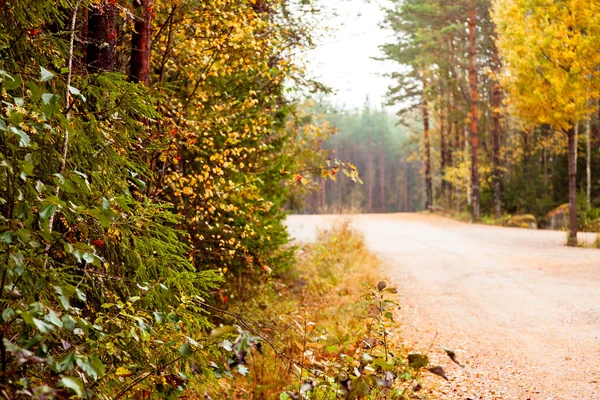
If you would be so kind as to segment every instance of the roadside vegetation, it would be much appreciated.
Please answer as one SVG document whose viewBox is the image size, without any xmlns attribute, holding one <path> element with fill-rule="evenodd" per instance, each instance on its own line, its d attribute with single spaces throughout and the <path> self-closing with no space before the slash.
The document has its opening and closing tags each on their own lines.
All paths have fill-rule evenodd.
<svg viewBox="0 0 600 400">
<path fill-rule="evenodd" d="M 420 374 L 428 368 L 434 374 L 444 380 L 445 374 L 441 367 L 431 366 L 426 354 L 412 353 L 402 345 L 400 324 L 395 319 L 396 311 L 401 305 L 397 290 L 382 280 L 381 261 L 367 249 L 363 237 L 346 222 L 320 232 L 315 243 L 301 245 L 296 266 L 278 276 L 261 279 L 251 289 L 256 295 L 250 296 L 232 293 L 228 301 L 227 312 L 222 314 L 222 325 L 213 331 L 212 337 L 219 337 L 221 347 L 233 353 L 228 366 L 238 365 L 247 377 L 218 380 L 208 392 L 212 398 L 262 399 L 406 399 L 420 391 L 429 392 L 418 383 Z M 247 340 L 244 357 L 247 364 L 237 364 L 242 340 Z M 241 339 L 237 334 L 238 329 L 247 330 L 248 335 Z M 232 369 L 223 367 L 224 372 Z"/>
<path fill-rule="evenodd" d="M 225 0 L 210 1 L 114 0 L 34 1 L 8 0 L 0 7 L 0 396 L 4 398 L 98 398 L 102 399 L 199 397 L 215 375 L 214 365 L 225 351 L 208 335 L 218 321 L 215 309 L 224 304 L 228 290 L 241 293 L 261 275 L 284 273 L 296 260 L 283 223 L 288 205 L 301 202 L 312 176 L 329 177 L 339 173 L 358 179 L 352 165 L 327 159 L 319 145 L 333 130 L 307 109 L 297 91 L 320 91 L 320 85 L 307 79 L 294 54 L 312 46 L 313 10 L 308 2 Z"/>
</svg>

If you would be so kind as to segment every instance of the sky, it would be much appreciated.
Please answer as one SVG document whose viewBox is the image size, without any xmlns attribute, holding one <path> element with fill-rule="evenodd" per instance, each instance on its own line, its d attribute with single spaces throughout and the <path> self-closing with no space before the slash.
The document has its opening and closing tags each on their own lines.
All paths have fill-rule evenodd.
<svg viewBox="0 0 600 400">
<path fill-rule="evenodd" d="M 371 58 L 381 56 L 379 46 L 387 42 L 389 33 L 378 26 L 385 16 L 380 6 L 386 0 L 321 0 L 321 13 L 324 17 L 320 28 L 329 27 L 328 32 L 318 42 L 317 48 L 308 54 L 308 71 L 319 81 L 334 89 L 335 93 L 331 100 L 336 105 L 347 108 L 361 108 L 368 96 L 372 106 L 379 106 L 385 102 L 385 95 L 391 80 L 382 75 L 395 69 L 391 62 L 376 61 Z"/>
</svg>

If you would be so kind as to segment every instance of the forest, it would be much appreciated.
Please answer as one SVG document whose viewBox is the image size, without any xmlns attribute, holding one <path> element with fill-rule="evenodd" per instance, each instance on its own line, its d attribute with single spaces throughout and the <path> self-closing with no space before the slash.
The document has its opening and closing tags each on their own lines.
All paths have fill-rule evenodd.
<svg viewBox="0 0 600 400">
<path fill-rule="evenodd" d="M 314 47 L 319 33 L 319 0 L 4 0 L 0 9 L 0 277 L 0 397 L 9 399 L 32 398 L 263 398 L 300 399 L 318 392 L 324 398 L 363 398 L 376 389 L 389 392 L 396 376 L 409 387 L 427 364 L 421 356 L 407 360 L 387 342 L 394 288 L 384 282 L 365 284 L 366 295 L 356 294 L 360 283 L 347 266 L 378 265 L 360 238 L 344 227 L 303 251 L 290 242 L 285 219 L 290 212 L 329 213 L 352 212 L 385 213 L 430 210 L 500 220 L 508 215 L 531 215 L 537 226 L 569 227 L 568 244 L 577 245 L 577 229 L 598 231 L 600 215 L 600 121 L 599 116 L 600 4 L 578 0 L 394 0 L 385 5 L 383 27 L 393 33 L 381 56 L 397 64 L 387 103 L 400 109 L 397 115 L 367 100 L 361 109 L 338 109 L 322 99 L 329 88 L 306 73 L 302 53 Z M 310 311 L 326 310 L 331 319 L 343 317 L 331 303 L 350 308 L 349 293 L 361 299 L 368 315 L 330 327 L 340 338 L 323 346 L 325 334 L 307 319 Z M 373 330 L 384 339 L 380 355 L 362 355 L 361 339 Z M 305 365 L 307 343 L 322 352 L 317 373 Z M 368 375 L 353 376 L 357 364 L 375 371 Z M 277 360 L 273 370 L 262 372 L 256 367 Z M 405 398 L 406 388 L 396 390 L 393 398 Z M 357 360 L 346 357 L 349 347 L 358 353 Z M 405 372 L 391 375 L 391 364 Z M 342 281 L 351 288 L 333 291 Z M 345 368 L 346 379 L 332 376 Z"/>
<path fill-rule="evenodd" d="M 322 171 L 323 176 L 342 169 L 356 180 L 356 173 L 340 163 L 328 167 L 318 144 L 329 133 L 304 110 L 293 90 L 318 90 L 318 84 L 306 78 L 293 53 L 312 45 L 312 5 L 307 2 L 227 0 L 208 1 L 116 0 L 33 1 L 7 0 L 0 9 L 1 163 L 0 203 L 2 231 L 0 390 L 3 398 L 47 398 L 62 397 L 139 398 L 162 379 L 159 397 L 170 397 L 187 387 L 178 372 L 213 376 L 230 368 L 213 363 L 231 353 L 199 334 L 211 331 L 220 321 L 210 310 L 225 303 L 237 287 L 242 295 L 248 284 L 287 269 L 295 257 L 283 223 L 288 202 L 306 191 L 299 171 Z M 188 393 L 202 393 L 190 383 Z"/>
<path fill-rule="evenodd" d="M 362 188 L 344 189 L 323 180 L 320 195 L 313 194 L 308 203 L 309 210 L 354 209 L 367 212 L 433 210 L 455 215 L 470 214 L 470 219 L 505 222 L 512 216 L 526 216 L 525 220 L 538 227 L 569 228 L 569 244 L 576 245 L 576 230 L 598 232 L 600 219 L 600 129 L 598 101 L 598 46 L 600 42 L 598 4 L 579 1 L 470 1 L 403 0 L 390 2 L 385 8 L 384 28 L 391 32 L 391 40 L 382 47 L 382 59 L 393 61 L 397 65 L 388 94 L 388 104 L 400 110 L 393 116 L 363 110 L 330 112 L 329 122 L 340 131 L 325 143 L 338 157 L 356 162 L 365 183 Z M 407 201 L 402 198 L 406 187 L 410 187 Z"/>
</svg>

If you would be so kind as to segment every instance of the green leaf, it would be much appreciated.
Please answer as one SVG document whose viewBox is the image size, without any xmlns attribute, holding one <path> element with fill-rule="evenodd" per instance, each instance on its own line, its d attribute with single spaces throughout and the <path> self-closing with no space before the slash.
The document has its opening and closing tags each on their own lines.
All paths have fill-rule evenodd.
<svg viewBox="0 0 600 400">
<path fill-rule="evenodd" d="M 3 81 L 4 83 L 4 87 L 8 90 L 13 90 L 17 89 L 21 87 L 22 81 L 20 77 L 18 76 L 3 75 L 8 77 L 10 79 L 4 79 Z"/>
<path fill-rule="evenodd" d="M 62 321 L 64 328 L 71 332 L 77 327 L 77 323 L 74 318 L 69 315 L 65 315 L 62 317 Z"/>
<path fill-rule="evenodd" d="M 69 353 L 66 355 L 57 362 L 56 367 L 57 371 L 60 372 L 64 372 L 72 370 L 75 364 L 75 357 L 74 353 Z"/>
<path fill-rule="evenodd" d="M 191 347 L 188 343 L 185 343 L 181 345 L 179 349 L 180 354 L 185 358 L 189 358 L 192 354 L 193 353 Z"/>
<path fill-rule="evenodd" d="M 54 74 L 43 67 L 40 67 L 41 71 L 40 78 L 40 82 L 45 82 L 50 80 L 56 76 Z"/>
<path fill-rule="evenodd" d="M 27 82 L 27 86 L 30 90 L 34 99 L 37 100 L 39 100 L 41 96 L 41 91 L 40 89 L 35 83 L 31 82 Z"/>
<path fill-rule="evenodd" d="M 24 255 L 20 253 L 12 253 L 10 254 L 10 258 L 14 263 L 15 267 L 21 267 L 24 265 L 25 261 Z"/>
<path fill-rule="evenodd" d="M 45 317 L 44 319 L 60 328 L 64 327 L 63 326 L 62 322 L 59 317 L 57 313 L 54 310 L 50 309 L 48 313 Z"/>
<path fill-rule="evenodd" d="M 74 181 L 70 180 L 64 180 L 63 183 L 58 185 L 61 189 L 68 193 L 77 193 L 78 189 L 77 185 Z"/>
<path fill-rule="evenodd" d="M 85 251 L 82 255 L 82 259 L 88 263 L 92 264 L 94 262 L 95 258 L 93 254 L 86 252 Z"/>
<path fill-rule="evenodd" d="M 85 302 L 87 301 L 87 297 L 85 293 L 80 288 L 76 288 L 75 291 L 77 298 L 82 301 Z M 90 253 L 85 253 L 83 259 L 89 262 L 91 262 L 86 259 L 85 254 L 89 254 Z"/>
<path fill-rule="evenodd" d="M 29 135 L 20 129 L 13 126 L 12 126 L 8 129 L 17 136 L 19 137 L 19 146 L 22 147 L 29 147 L 31 141 Z"/>
<path fill-rule="evenodd" d="M 162 324 L 166 321 L 166 314 L 163 312 L 154 312 L 153 314 L 155 319 L 157 323 Z"/>
<path fill-rule="evenodd" d="M 329 345 L 331 346 L 326 346 L 325 349 L 328 353 L 337 353 L 339 350 L 338 346 L 334 345 Z"/>
<path fill-rule="evenodd" d="M 2 318 L 5 323 L 12 319 L 12 318 L 15 314 L 14 310 L 12 308 L 8 308 L 2 311 Z"/>
<path fill-rule="evenodd" d="M 80 379 L 72 377 L 63 376 L 60 381 L 60 385 L 70 389 L 74 391 L 78 397 L 84 397 L 85 393 L 83 384 Z"/>
<path fill-rule="evenodd" d="M 427 355 L 416 353 L 409 353 L 408 358 L 409 366 L 415 369 L 419 369 L 428 365 L 429 363 L 429 359 Z"/>
<path fill-rule="evenodd" d="M 86 102 L 86 98 L 80 91 L 80 90 L 72 86 L 68 86 L 68 89 L 71 94 L 75 97 L 81 98 L 80 99 L 84 102 Z"/>
<path fill-rule="evenodd" d="M 33 322 L 34 324 L 38 329 L 41 333 L 48 333 L 54 330 L 53 326 L 43 321 L 36 318 L 33 318 Z"/>
<path fill-rule="evenodd" d="M 41 95 L 42 101 L 42 105 L 41 107 L 44 114 L 47 119 L 50 119 L 53 115 L 58 103 L 58 96 L 54 94 L 49 93 L 45 93 Z"/>
<path fill-rule="evenodd" d="M 0 234 L 0 241 L 1 241 L 8 244 L 12 243 L 13 236 L 13 232 L 9 231 L 6 231 Z"/>
<path fill-rule="evenodd" d="M 76 359 L 76 364 L 89 376 L 95 380 L 99 378 L 98 372 L 94 366 L 93 365 L 90 358 L 86 356 L 77 356 Z"/>
<path fill-rule="evenodd" d="M 54 94 L 50 93 L 43 93 L 41 96 L 42 102 L 43 104 L 50 105 L 56 103 L 58 96 Z"/>
<path fill-rule="evenodd" d="M 46 220 L 48 219 L 57 211 L 58 207 L 56 204 L 49 204 L 41 210 L 39 214 L 40 218 Z"/>
<path fill-rule="evenodd" d="M 99 378 L 103 377 L 106 373 L 105 371 L 105 367 L 100 359 L 96 356 L 92 356 L 91 358 L 90 356 L 90 362 L 96 371 L 96 373 L 98 377 Z"/>
</svg>

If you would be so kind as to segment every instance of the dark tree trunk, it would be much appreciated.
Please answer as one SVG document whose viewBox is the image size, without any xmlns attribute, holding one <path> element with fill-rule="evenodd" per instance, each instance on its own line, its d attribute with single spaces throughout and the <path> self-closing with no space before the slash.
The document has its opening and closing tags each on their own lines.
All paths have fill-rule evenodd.
<svg viewBox="0 0 600 400">
<path fill-rule="evenodd" d="M 425 79 L 423 79 L 422 111 L 423 117 L 423 133 L 425 152 L 425 186 L 426 200 L 425 206 L 426 210 L 431 210 L 433 206 L 433 192 L 432 187 L 431 164 L 430 136 L 429 133 L 429 118 L 427 96 L 426 97 Z"/>
<path fill-rule="evenodd" d="M 494 80 L 493 84 L 492 103 L 493 113 L 492 111 L 493 125 L 493 129 L 492 133 L 493 137 L 493 178 L 494 200 L 494 211 L 496 219 L 499 219 L 501 215 L 501 199 L 500 176 L 500 124 L 500 105 L 501 100 L 500 85 L 498 81 Z M 499 71 L 499 60 L 497 47 L 494 44 L 493 51 L 493 60 L 494 70 L 497 75 Z"/>
<path fill-rule="evenodd" d="M 569 231 L 567 245 L 570 246 L 577 246 L 578 242 L 577 241 L 577 194 L 576 180 L 577 170 L 577 142 L 575 128 L 573 127 L 567 131 L 568 139 L 568 165 L 569 187 Z"/>
<path fill-rule="evenodd" d="M 403 178 L 404 184 L 403 206 L 403 210 L 404 212 L 408 212 L 410 211 L 409 206 L 409 201 L 408 203 L 409 198 L 408 194 L 409 186 L 409 172 L 407 164 L 405 160 L 404 165 L 404 180 Z"/>
<path fill-rule="evenodd" d="M 445 176 L 447 161 L 447 146 L 446 123 L 445 108 L 442 108 L 441 112 L 440 125 L 440 162 L 441 172 L 440 170 L 441 178 L 441 189 L 440 198 L 443 206 L 446 207 L 447 183 Z"/>
<path fill-rule="evenodd" d="M 468 24 L 469 30 L 469 51 L 470 55 L 469 74 L 470 93 L 471 103 L 471 131 L 470 129 L 472 168 L 471 174 L 472 182 L 472 198 L 473 220 L 480 220 L 479 187 L 478 154 L 478 97 L 477 80 L 476 57 L 476 37 L 475 14 L 475 7 L 474 0 L 470 0 L 469 5 L 469 20 Z"/>
<path fill-rule="evenodd" d="M 349 204 L 347 187 L 349 178 L 342 174 L 341 173 L 342 195 L 342 205 L 349 209 L 350 209 L 350 204 Z M 343 147 L 343 156 L 342 161 L 347 163 L 348 157 L 347 144 L 345 143 L 344 142 L 342 149 Z"/>
<path fill-rule="evenodd" d="M 98 4 L 91 6 L 88 12 L 87 31 L 86 62 L 89 72 L 112 72 L 115 68 L 115 48 L 117 35 L 116 26 L 116 6 L 108 1 L 104 0 Z"/>
<path fill-rule="evenodd" d="M 451 110 L 447 121 L 448 126 L 447 141 L 447 168 L 451 168 L 453 165 L 453 153 L 456 148 L 456 143 L 452 142 L 453 138 L 452 134 L 455 127 L 455 123 L 451 119 L 452 112 Z M 453 185 L 449 182 L 447 182 L 448 187 L 447 188 L 448 193 L 447 196 L 447 203 L 449 210 L 453 209 L 453 192 L 454 194 Z M 452 110 L 452 105 L 450 109 Z"/>
<path fill-rule="evenodd" d="M 371 134 L 369 133 L 368 141 L 367 156 L 367 173 L 366 171 L 367 177 L 367 212 L 370 213 L 372 212 L 373 198 L 374 173 L 373 160 L 373 146 Z"/>
<path fill-rule="evenodd" d="M 142 83 L 148 85 L 150 77 L 150 52 L 151 30 L 153 11 L 153 0 L 134 0 L 134 10 L 136 18 L 132 35 L 132 43 L 130 67 L 130 74 L 133 81 Z"/>
<path fill-rule="evenodd" d="M 386 203 L 385 184 L 385 153 L 382 149 L 380 156 L 380 189 L 381 207 L 381 211 L 384 213 L 388 212 L 387 211 Z"/>
</svg>

